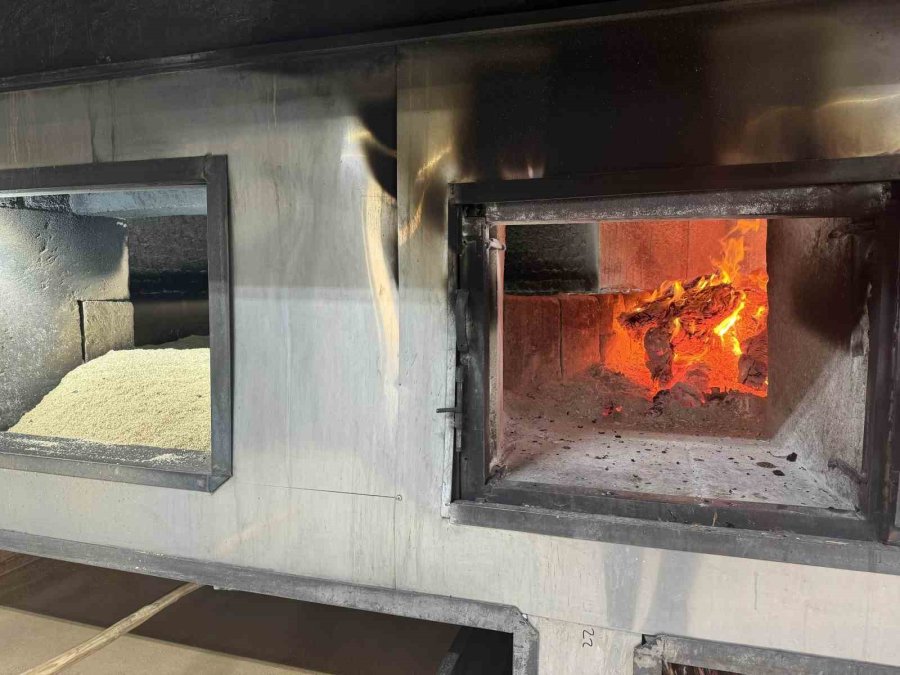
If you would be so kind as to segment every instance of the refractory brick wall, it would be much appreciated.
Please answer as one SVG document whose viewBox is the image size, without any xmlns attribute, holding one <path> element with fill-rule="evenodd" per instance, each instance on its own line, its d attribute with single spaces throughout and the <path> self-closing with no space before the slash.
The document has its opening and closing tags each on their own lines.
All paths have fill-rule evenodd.
<svg viewBox="0 0 900 675">
<path fill-rule="evenodd" d="M 614 314 L 608 306 L 615 296 L 607 294 L 566 294 L 551 296 L 530 296 L 506 295 L 504 299 L 504 360 L 503 364 L 504 388 L 513 391 L 526 390 L 540 383 L 575 376 L 600 362 L 602 341 L 611 333 Z"/>
<path fill-rule="evenodd" d="M 715 261 L 722 257 L 723 242 L 736 226 L 737 220 L 645 220 L 641 221 L 605 221 L 600 223 L 599 245 L 600 289 L 606 291 L 652 290 L 667 280 L 688 280 L 716 271 Z M 741 268 L 745 273 L 766 268 L 766 220 L 751 221 L 757 229 L 740 235 L 744 244 L 744 258 Z"/>
<path fill-rule="evenodd" d="M 0 429 L 7 429 L 56 386 L 64 375 L 82 363 L 83 349 L 79 302 L 94 300 L 127 300 L 129 296 L 126 231 L 124 226 L 110 218 L 78 216 L 67 213 L 23 209 L 1 208 L 0 214 L 0 371 Z"/>
</svg>

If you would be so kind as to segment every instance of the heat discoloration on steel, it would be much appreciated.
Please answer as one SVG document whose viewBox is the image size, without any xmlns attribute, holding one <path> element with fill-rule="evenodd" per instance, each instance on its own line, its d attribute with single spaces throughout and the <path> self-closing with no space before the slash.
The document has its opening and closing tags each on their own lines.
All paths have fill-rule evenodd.
<svg viewBox="0 0 900 675">
<path fill-rule="evenodd" d="M 816 186 L 751 191 L 747 190 L 718 191 L 689 194 L 665 194 L 641 196 L 615 196 L 603 199 L 577 199 L 523 202 L 493 203 L 486 205 L 486 213 L 489 221 L 521 224 L 557 222 L 595 222 L 599 220 L 673 219 L 784 216 L 808 217 L 825 216 L 837 213 L 860 217 L 870 216 L 884 211 L 891 196 L 890 186 L 884 182 L 871 184 Z"/>
</svg>

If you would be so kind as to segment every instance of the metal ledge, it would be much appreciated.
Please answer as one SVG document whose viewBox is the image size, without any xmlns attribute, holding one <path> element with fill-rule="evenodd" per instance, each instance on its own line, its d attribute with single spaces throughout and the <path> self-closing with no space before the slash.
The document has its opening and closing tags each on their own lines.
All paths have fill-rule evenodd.
<svg viewBox="0 0 900 675">
<path fill-rule="evenodd" d="M 559 199 L 525 202 L 487 203 L 485 216 L 488 222 L 520 225 L 550 223 L 595 223 L 602 220 L 658 220 L 698 218 L 733 218 L 804 217 L 825 218 L 839 212 L 843 217 L 862 218 L 876 216 L 885 212 L 892 193 L 890 183 L 866 183 L 834 184 L 792 188 L 772 188 L 752 190 L 732 190 L 691 193 L 659 193 L 647 195 L 630 195 L 599 198 Z"/>
<path fill-rule="evenodd" d="M 720 555 L 886 574 L 900 575 L 900 549 L 871 541 L 840 541 L 826 537 L 663 522 L 616 516 L 577 513 L 555 509 L 464 501 L 457 501 L 450 505 L 451 523 L 519 531 L 560 537 L 705 554 Z"/>
<path fill-rule="evenodd" d="M 732 528 L 767 531 L 783 531 L 797 534 L 862 541 L 873 541 L 877 540 L 876 529 L 861 513 L 827 508 L 807 507 L 716 498 L 681 497 L 666 495 L 566 485 L 556 485 L 503 479 L 490 482 L 483 496 L 486 502 L 515 506 L 532 506 L 579 513 L 615 516 L 681 524 L 694 524 L 720 528 Z"/>
<path fill-rule="evenodd" d="M 102 545 L 84 543 L 0 529 L 0 549 L 16 552 L 208 585 L 221 589 L 236 590 L 316 603 L 509 633 L 513 634 L 513 665 L 515 675 L 538 675 L 539 634 L 525 616 L 515 607 L 458 598 L 347 583 L 193 559 L 142 552 Z"/>
<path fill-rule="evenodd" d="M 210 473 L 210 454 L 202 452 L 179 449 L 167 449 L 139 446 L 104 444 L 73 439 L 41 437 L 5 432 L 0 435 L 0 469 L 16 470 L 110 481 L 207 492 L 215 492 L 231 475 Z"/>
<path fill-rule="evenodd" d="M 222 171 L 223 156 L 195 156 L 195 157 L 142 160 L 7 169 L 0 172 L 0 196 L 32 195 L 153 188 L 175 188 L 207 185 L 207 176 L 211 170 Z"/>
<path fill-rule="evenodd" d="M 878 183 L 900 179 L 900 154 L 864 157 L 751 164 L 642 169 L 580 176 L 488 181 L 450 184 L 450 203 L 461 205 L 589 199 L 643 195 L 695 194 L 714 191 L 793 190 L 793 204 L 806 207 L 802 212 L 815 213 L 810 196 L 798 194 L 798 189 L 859 183 Z M 841 194 L 830 195 L 828 190 L 820 190 L 811 194 L 818 199 L 819 210 L 823 206 L 833 215 L 841 206 Z M 507 206 L 511 213 L 495 215 L 495 219 L 522 220 L 520 211 Z"/>
</svg>

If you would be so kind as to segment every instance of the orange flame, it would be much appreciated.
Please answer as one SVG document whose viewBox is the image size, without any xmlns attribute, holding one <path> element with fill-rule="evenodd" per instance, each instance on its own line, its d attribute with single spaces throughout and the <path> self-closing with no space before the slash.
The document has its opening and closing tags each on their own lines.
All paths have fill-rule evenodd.
<svg viewBox="0 0 900 675">
<path fill-rule="evenodd" d="M 767 290 L 768 278 L 764 270 L 746 272 L 743 268 L 747 252 L 746 235 L 759 230 L 763 220 L 737 220 L 722 240 L 720 256 L 711 260 L 712 272 L 690 280 L 667 280 L 651 292 L 619 296 L 615 303 L 617 320 L 612 323 L 613 334 L 604 347 L 604 365 L 646 388 L 650 397 L 660 390 L 685 382 L 708 393 L 714 388 L 766 395 L 768 380 L 752 381 L 747 378 L 748 367 L 742 370 L 743 359 L 766 359 L 764 339 L 768 309 Z"/>
<path fill-rule="evenodd" d="M 713 330 L 714 333 L 719 336 L 720 340 L 724 341 L 724 336 L 736 323 L 739 320 L 741 311 L 746 307 L 746 300 L 742 299 L 736 309 L 716 326 Z M 744 298 L 747 296 L 741 294 Z"/>
</svg>

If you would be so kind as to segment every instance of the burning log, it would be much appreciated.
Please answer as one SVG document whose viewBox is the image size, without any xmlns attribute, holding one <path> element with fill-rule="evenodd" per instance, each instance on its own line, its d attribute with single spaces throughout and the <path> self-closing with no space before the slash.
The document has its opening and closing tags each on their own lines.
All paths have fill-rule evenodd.
<svg viewBox="0 0 900 675">
<path fill-rule="evenodd" d="M 646 332 L 643 343 L 646 356 L 646 365 L 653 379 L 663 385 L 667 385 L 672 380 L 673 370 L 674 351 L 671 341 L 671 334 L 666 326 L 654 326 Z"/>
<path fill-rule="evenodd" d="M 620 296 L 612 333 L 613 339 L 605 341 L 603 352 L 611 366 L 632 381 L 647 387 L 649 393 L 661 393 L 661 398 L 654 400 L 654 409 L 658 409 L 668 400 L 687 407 L 705 404 L 717 390 L 724 392 L 765 393 L 767 386 L 767 360 L 766 317 L 768 310 L 766 285 L 768 280 L 764 270 L 742 273 L 740 268 L 744 256 L 743 235 L 749 230 L 740 224 L 722 241 L 723 255 L 721 260 L 713 260 L 717 271 L 685 282 L 668 280 L 653 292 Z"/>
<path fill-rule="evenodd" d="M 709 285 L 708 277 L 699 277 L 683 286 L 674 283 L 666 293 L 643 306 L 621 315 L 619 319 L 623 327 L 636 336 L 653 326 L 667 326 L 674 323 L 681 326 L 689 335 L 708 335 L 720 321 L 735 311 L 741 300 L 742 294 L 730 284 Z"/>
<path fill-rule="evenodd" d="M 665 293 L 636 309 L 622 314 L 619 318 L 620 323 L 633 338 L 641 340 L 645 354 L 645 362 L 652 379 L 662 387 L 668 386 L 673 380 L 673 369 L 676 353 L 692 355 L 705 353 L 709 339 L 719 339 L 713 334 L 730 316 L 735 316 L 741 305 L 743 294 L 729 284 L 710 285 L 708 277 L 700 277 L 685 285 L 673 284 Z M 704 391 L 696 383 L 690 383 L 690 390 Z M 689 392 L 683 392 L 686 398 L 692 398 Z"/>
<path fill-rule="evenodd" d="M 695 290 L 686 288 L 681 301 L 672 303 L 672 317 L 677 319 L 684 331 L 691 337 L 708 337 L 720 322 L 734 313 L 740 304 L 743 295 L 729 284 L 724 284 L 717 286 L 709 286 Z"/>
<path fill-rule="evenodd" d="M 768 364 L 767 360 L 768 350 L 768 330 L 764 330 L 744 342 L 742 355 L 739 360 L 739 382 L 755 389 L 762 389 L 766 387 L 768 372 Z"/>
</svg>

